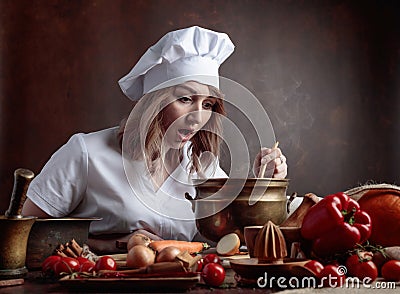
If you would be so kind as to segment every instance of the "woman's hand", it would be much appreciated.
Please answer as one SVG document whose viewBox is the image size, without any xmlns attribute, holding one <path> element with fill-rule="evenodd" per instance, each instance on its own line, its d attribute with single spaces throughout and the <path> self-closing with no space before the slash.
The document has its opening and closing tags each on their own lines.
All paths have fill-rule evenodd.
<svg viewBox="0 0 400 294">
<path fill-rule="evenodd" d="M 281 148 L 264 148 L 264 146 L 256 156 L 253 167 L 254 176 L 258 177 L 260 169 L 262 165 L 266 164 L 266 169 L 263 177 L 270 177 L 284 179 L 287 175 L 287 168 L 286 157 L 282 153 Z"/>
</svg>

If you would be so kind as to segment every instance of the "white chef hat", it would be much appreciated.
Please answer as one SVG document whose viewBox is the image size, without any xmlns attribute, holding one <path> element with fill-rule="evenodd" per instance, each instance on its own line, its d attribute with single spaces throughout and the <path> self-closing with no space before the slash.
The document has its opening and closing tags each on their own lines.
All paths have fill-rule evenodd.
<svg viewBox="0 0 400 294">
<path fill-rule="evenodd" d="M 127 75 L 121 78 L 118 82 L 124 94 L 132 100 L 138 100 L 145 94 L 150 92 L 171 86 L 177 85 L 187 81 L 192 80 L 219 88 L 219 77 L 218 70 L 220 65 L 231 55 L 234 50 L 234 45 L 227 34 L 216 32 L 196 26 L 170 32 L 160 39 L 156 44 L 149 48 Z"/>
</svg>

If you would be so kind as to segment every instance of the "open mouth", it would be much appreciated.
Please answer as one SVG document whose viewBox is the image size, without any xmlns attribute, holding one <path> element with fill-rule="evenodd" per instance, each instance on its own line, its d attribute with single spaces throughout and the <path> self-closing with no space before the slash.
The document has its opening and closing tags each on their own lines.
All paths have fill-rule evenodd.
<svg viewBox="0 0 400 294">
<path fill-rule="evenodd" d="M 189 139 L 190 136 L 194 134 L 194 130 L 184 129 L 179 129 L 178 131 L 182 139 L 182 140 L 186 140 Z"/>
</svg>

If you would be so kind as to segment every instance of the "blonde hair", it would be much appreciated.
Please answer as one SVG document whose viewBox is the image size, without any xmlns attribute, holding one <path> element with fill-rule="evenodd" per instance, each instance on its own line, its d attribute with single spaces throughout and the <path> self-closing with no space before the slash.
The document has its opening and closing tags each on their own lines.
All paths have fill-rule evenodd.
<svg viewBox="0 0 400 294">
<path fill-rule="evenodd" d="M 120 145 L 123 149 L 122 141 L 126 142 L 129 155 L 133 160 L 138 160 L 145 159 L 148 167 L 151 174 L 155 173 L 154 164 L 157 160 L 163 160 L 161 149 L 163 137 L 163 121 L 164 109 L 174 92 L 175 86 L 149 93 L 144 95 L 134 107 L 135 108 L 130 117 L 121 121 L 118 134 Z M 226 116 L 223 101 L 223 95 L 220 90 L 212 86 L 208 86 L 210 95 L 217 98 L 213 108 L 213 113 L 203 129 L 198 131 L 191 140 L 191 145 L 187 152 L 189 156 L 191 153 L 190 173 L 198 172 L 200 174 L 209 167 L 215 157 L 220 156 L 220 147 L 222 139 L 222 124 L 220 115 Z M 205 156 L 200 163 L 200 156 L 205 152 L 210 152 L 213 156 Z"/>
</svg>

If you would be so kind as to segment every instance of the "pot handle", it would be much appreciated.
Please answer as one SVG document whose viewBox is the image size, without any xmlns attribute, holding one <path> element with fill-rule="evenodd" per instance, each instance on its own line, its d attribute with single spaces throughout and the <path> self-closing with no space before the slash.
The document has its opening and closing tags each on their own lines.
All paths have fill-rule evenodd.
<svg viewBox="0 0 400 294">
<path fill-rule="evenodd" d="M 290 212 L 290 206 L 293 200 L 297 197 L 297 193 L 295 191 L 289 198 L 287 202 L 287 208 L 286 206 L 287 210 L 288 215 Z"/>
</svg>

